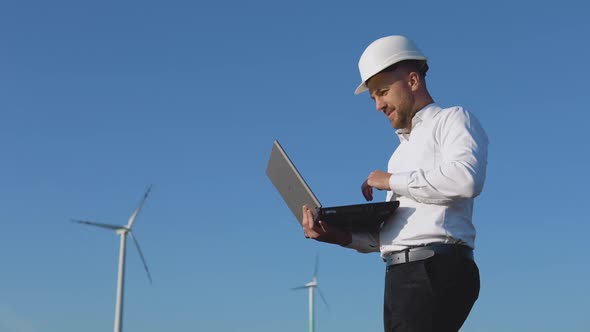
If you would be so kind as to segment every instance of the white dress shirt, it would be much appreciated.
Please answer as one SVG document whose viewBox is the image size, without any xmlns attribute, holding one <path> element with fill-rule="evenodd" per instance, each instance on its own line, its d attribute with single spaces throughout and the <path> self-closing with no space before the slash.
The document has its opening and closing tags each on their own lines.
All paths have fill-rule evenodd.
<svg viewBox="0 0 590 332">
<path fill-rule="evenodd" d="M 384 223 L 379 233 L 352 233 L 352 243 L 347 246 L 362 252 L 371 252 L 380 251 L 383 257 L 391 252 L 431 243 L 461 243 L 473 248 L 476 232 L 472 222 L 472 217 L 474 198 L 481 193 L 486 174 L 488 137 L 476 118 L 461 107 L 442 108 L 435 104 L 430 104 L 415 114 L 412 120 L 412 128 L 409 133 L 397 129 L 400 144 L 391 157 L 388 164 L 388 172 L 392 174 L 389 181 L 391 190 L 387 192 L 387 200 L 399 200 L 400 206 Z"/>
</svg>

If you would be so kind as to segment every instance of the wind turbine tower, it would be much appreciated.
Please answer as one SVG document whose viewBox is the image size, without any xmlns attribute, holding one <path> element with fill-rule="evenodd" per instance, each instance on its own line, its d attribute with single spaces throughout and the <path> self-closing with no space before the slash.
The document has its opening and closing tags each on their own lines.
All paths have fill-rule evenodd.
<svg viewBox="0 0 590 332">
<path fill-rule="evenodd" d="M 313 280 L 303 286 L 292 288 L 292 290 L 308 289 L 309 295 L 309 332 L 315 332 L 314 307 L 314 292 L 317 287 L 317 289 L 319 294 L 322 300 L 327 307 L 329 307 L 321 290 L 318 286 L 318 281 L 317 277 L 319 264 L 319 259 L 317 255 L 316 256 L 314 274 L 312 279 Z"/>
<path fill-rule="evenodd" d="M 122 332 L 123 312 L 124 284 L 125 276 L 126 238 L 128 234 L 132 239 L 137 249 L 150 282 L 152 282 L 151 276 L 146 262 L 138 242 L 132 232 L 132 227 L 143 205 L 151 190 L 151 185 L 145 193 L 139 204 L 132 214 L 128 221 L 127 225 L 122 226 L 100 223 L 92 221 L 80 220 L 72 220 L 73 222 L 113 230 L 120 236 L 120 247 L 117 286 L 117 290 L 115 314 L 114 328 L 114 332 Z"/>
</svg>

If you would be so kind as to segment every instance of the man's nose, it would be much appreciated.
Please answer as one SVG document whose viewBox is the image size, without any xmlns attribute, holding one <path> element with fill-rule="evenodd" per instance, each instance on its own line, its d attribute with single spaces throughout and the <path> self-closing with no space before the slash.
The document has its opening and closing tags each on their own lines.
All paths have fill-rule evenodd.
<svg viewBox="0 0 590 332">
<path fill-rule="evenodd" d="M 386 107 L 386 103 L 384 102 L 379 98 L 378 97 L 375 101 L 376 106 L 376 110 L 382 112 L 384 111 Z"/>
</svg>

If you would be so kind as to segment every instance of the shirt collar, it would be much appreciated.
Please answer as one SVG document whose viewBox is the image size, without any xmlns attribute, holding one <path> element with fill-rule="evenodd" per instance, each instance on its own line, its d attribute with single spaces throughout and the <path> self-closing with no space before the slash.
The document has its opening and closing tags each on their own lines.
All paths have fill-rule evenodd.
<svg viewBox="0 0 590 332">
<path fill-rule="evenodd" d="M 420 110 L 416 113 L 412 119 L 412 131 L 420 122 L 427 121 L 433 118 L 441 109 L 441 107 L 435 103 L 431 103 Z M 406 129 L 397 129 L 396 132 L 400 139 L 405 138 L 403 139 L 408 139 L 411 132 Z"/>
</svg>

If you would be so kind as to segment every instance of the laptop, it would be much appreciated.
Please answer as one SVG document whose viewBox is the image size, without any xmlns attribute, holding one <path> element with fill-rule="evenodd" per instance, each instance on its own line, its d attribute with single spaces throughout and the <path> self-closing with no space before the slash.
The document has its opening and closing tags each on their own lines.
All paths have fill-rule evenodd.
<svg viewBox="0 0 590 332">
<path fill-rule="evenodd" d="M 274 140 L 266 172 L 267 175 L 301 225 L 303 221 L 302 206 L 306 205 L 315 212 L 316 222 L 320 220 L 330 225 L 355 232 L 366 231 L 378 231 L 382 223 L 388 216 L 392 215 L 399 205 L 399 201 L 393 201 L 329 207 L 323 207 L 320 202 L 305 181 L 278 141 Z"/>
</svg>

